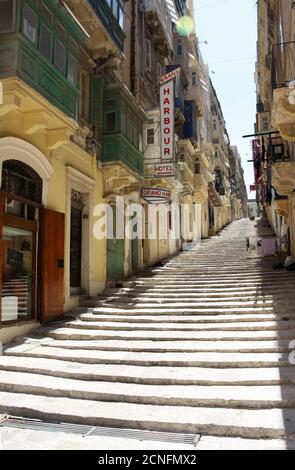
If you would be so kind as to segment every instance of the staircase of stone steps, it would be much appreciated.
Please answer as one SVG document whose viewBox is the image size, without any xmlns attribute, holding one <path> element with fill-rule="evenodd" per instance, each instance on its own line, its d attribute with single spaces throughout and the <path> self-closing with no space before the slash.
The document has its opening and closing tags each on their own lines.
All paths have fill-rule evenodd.
<svg viewBox="0 0 295 470">
<path fill-rule="evenodd" d="M 246 249 L 245 237 L 262 230 L 246 219 L 230 225 L 217 236 L 205 241 L 199 249 L 183 253 L 159 267 L 149 268 L 146 272 L 123 282 L 123 288 L 111 288 L 94 299 L 82 299 L 80 315 L 62 322 L 35 330 L 31 335 L 9 345 L 0 359 L 0 412 L 15 415 L 52 421 L 116 427 L 201 434 L 246 439 L 278 439 L 295 442 L 295 369 L 289 362 L 290 342 L 295 339 L 295 273 L 272 270 L 273 258 L 249 258 Z M 268 233 L 270 229 L 261 227 Z"/>
</svg>

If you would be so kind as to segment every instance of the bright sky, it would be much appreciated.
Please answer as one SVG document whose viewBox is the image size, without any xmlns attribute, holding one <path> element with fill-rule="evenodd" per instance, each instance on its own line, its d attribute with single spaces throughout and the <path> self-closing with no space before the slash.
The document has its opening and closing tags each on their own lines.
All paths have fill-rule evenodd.
<svg viewBox="0 0 295 470">
<path fill-rule="evenodd" d="M 256 109 L 256 101 L 254 77 L 256 57 L 257 23 L 257 8 L 255 0 L 195 0 L 196 20 L 196 30 L 200 42 L 207 41 L 209 45 L 201 44 L 200 46 L 205 63 L 209 63 L 210 75 L 217 92 L 223 111 L 232 145 L 237 145 L 242 158 L 248 192 L 249 192 L 249 185 L 253 183 L 253 168 L 251 163 L 246 162 L 252 158 L 249 139 L 242 139 L 242 135 L 253 134 Z M 255 198 L 255 194 L 250 192 L 250 197 Z"/>
</svg>

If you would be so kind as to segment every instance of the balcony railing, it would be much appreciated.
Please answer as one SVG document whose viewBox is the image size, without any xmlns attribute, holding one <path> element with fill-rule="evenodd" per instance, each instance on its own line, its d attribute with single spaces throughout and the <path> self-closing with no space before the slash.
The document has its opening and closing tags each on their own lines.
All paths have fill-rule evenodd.
<svg viewBox="0 0 295 470">
<path fill-rule="evenodd" d="M 292 41 L 273 45 L 272 52 L 272 86 L 273 90 L 279 88 L 294 86 L 295 84 L 295 41 Z"/>
</svg>

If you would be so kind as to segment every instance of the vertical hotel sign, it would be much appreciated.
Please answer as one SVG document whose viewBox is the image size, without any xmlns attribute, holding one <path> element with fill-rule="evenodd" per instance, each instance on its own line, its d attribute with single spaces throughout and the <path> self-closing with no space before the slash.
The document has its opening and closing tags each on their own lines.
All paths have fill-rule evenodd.
<svg viewBox="0 0 295 470">
<path fill-rule="evenodd" d="M 161 129 L 161 163 L 155 165 L 155 176 L 174 176 L 175 172 L 174 140 L 174 129 L 175 125 L 174 118 L 174 86 L 175 79 L 179 77 L 180 73 L 180 67 L 162 77 L 160 80 L 160 111 L 161 119 L 160 117 Z"/>
</svg>

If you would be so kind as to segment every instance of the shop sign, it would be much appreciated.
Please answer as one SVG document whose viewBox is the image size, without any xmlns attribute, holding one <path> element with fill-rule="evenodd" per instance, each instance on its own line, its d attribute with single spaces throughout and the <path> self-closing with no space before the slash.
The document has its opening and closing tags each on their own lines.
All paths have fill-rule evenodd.
<svg viewBox="0 0 295 470">
<path fill-rule="evenodd" d="M 155 176 L 174 176 L 175 172 L 175 167 L 174 163 L 161 163 L 155 165 Z"/>
<path fill-rule="evenodd" d="M 141 197 L 151 204 L 155 204 L 166 203 L 170 202 L 172 196 L 171 191 L 165 190 L 166 189 L 154 188 L 142 188 L 141 193 Z"/>
</svg>

